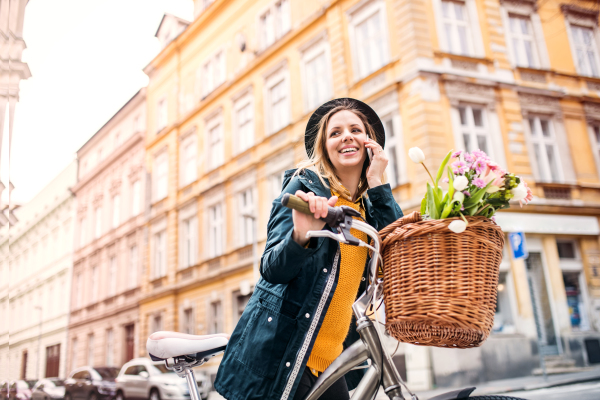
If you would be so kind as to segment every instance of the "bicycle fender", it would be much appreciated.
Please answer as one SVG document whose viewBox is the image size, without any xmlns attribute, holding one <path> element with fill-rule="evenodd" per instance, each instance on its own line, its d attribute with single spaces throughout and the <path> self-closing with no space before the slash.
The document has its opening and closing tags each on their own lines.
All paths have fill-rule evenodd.
<svg viewBox="0 0 600 400">
<path fill-rule="evenodd" d="M 430 400 L 458 400 L 467 399 L 470 395 L 476 388 L 477 387 L 471 387 L 469 388 L 461 389 L 445 393 L 439 395 L 429 399 Z"/>
</svg>

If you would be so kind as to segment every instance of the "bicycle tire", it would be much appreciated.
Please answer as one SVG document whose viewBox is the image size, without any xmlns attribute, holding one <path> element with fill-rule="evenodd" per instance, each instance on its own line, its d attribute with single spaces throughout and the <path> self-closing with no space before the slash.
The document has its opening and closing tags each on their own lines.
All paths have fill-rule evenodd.
<svg viewBox="0 0 600 400">
<path fill-rule="evenodd" d="M 488 395 L 484 396 L 479 396 L 469 397 L 465 400 L 525 400 L 525 399 L 513 397 L 496 395 Z"/>
</svg>

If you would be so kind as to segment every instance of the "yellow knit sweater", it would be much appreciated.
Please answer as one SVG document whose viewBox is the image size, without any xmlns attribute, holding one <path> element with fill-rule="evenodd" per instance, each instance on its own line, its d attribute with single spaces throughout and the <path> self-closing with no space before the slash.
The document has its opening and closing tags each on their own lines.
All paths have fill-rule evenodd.
<svg viewBox="0 0 600 400">
<path fill-rule="evenodd" d="M 306 366 L 321 373 L 343 352 L 343 342 L 347 334 L 352 315 L 351 306 L 354 302 L 365 266 L 367 257 L 367 248 L 340 244 L 341 259 L 338 283 L 329 307 L 323 321 L 308 361 Z M 353 203 L 339 196 L 335 206 L 346 205 L 360 211 L 364 219 L 365 212 L 360 199 Z M 351 229 L 352 235 L 366 242 L 367 235 L 355 229 Z"/>
</svg>

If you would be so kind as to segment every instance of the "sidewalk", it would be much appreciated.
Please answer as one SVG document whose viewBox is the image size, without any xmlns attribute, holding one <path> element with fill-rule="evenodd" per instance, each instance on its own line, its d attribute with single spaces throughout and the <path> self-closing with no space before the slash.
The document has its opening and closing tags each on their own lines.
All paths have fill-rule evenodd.
<svg viewBox="0 0 600 400">
<path fill-rule="evenodd" d="M 600 380 L 600 367 L 586 371 L 566 374 L 549 375 L 546 380 L 541 376 L 531 376 L 485 382 L 472 385 L 478 387 L 470 396 L 480 395 L 499 394 L 517 391 L 532 390 L 566 385 Z M 420 400 L 425 400 L 440 394 L 461 388 L 441 388 L 424 392 L 418 392 L 416 393 Z M 381 397 L 378 394 L 377 398 Z"/>
</svg>

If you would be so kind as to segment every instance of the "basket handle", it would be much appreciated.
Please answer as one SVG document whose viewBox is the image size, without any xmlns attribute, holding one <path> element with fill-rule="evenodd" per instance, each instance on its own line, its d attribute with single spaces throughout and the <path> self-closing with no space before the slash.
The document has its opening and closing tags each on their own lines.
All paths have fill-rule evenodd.
<svg viewBox="0 0 600 400">
<path fill-rule="evenodd" d="M 421 221 L 421 216 L 419 212 L 415 211 L 405 216 L 400 218 L 387 226 L 380 231 L 379 232 L 382 242 L 386 239 L 385 238 L 397 228 L 402 226 L 406 224 L 413 223 Z"/>
</svg>

